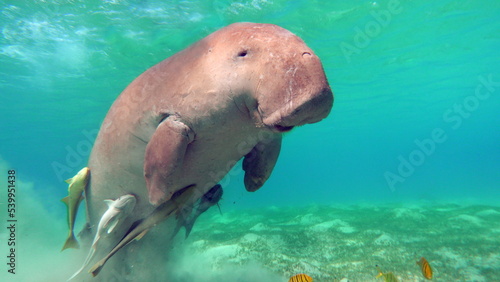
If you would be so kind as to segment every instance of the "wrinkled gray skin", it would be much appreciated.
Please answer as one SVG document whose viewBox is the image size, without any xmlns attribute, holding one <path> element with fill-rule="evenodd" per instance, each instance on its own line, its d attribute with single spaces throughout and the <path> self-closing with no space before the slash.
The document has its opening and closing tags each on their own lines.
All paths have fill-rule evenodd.
<svg viewBox="0 0 500 282">
<path fill-rule="evenodd" d="M 235 23 L 219 30 L 147 70 L 133 81 L 115 101 L 104 120 L 92 151 L 88 165 L 92 172 L 91 181 L 87 191 L 88 217 L 93 235 L 100 218 L 107 208 L 103 200 L 133 193 L 138 199 L 134 212 L 127 220 L 129 224 L 150 214 L 156 206 L 170 199 L 173 193 L 190 185 L 195 185 L 198 193 L 186 204 L 192 204 L 223 178 L 239 159 L 244 158 L 245 186 L 248 191 L 257 191 L 270 176 L 280 152 L 282 133 L 296 126 L 318 122 L 327 117 L 332 107 L 333 97 L 320 60 L 301 39 L 283 28 L 271 24 Z M 165 274 L 151 267 L 151 259 L 165 260 L 166 256 L 156 255 L 162 247 L 169 244 L 167 234 L 174 223 L 159 224 L 141 240 L 126 246 L 111 259 L 99 277 L 105 281 L 116 276 L 130 278 L 136 273 L 147 270 L 152 276 L 147 279 L 165 278 Z"/>
</svg>

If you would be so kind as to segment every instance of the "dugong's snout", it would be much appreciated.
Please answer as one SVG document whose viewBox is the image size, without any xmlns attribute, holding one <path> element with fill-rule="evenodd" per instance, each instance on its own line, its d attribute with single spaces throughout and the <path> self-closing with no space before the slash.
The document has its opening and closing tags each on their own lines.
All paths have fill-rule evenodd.
<svg viewBox="0 0 500 282">
<path fill-rule="evenodd" d="M 318 56 L 308 48 L 302 51 L 301 58 L 298 60 L 297 69 L 292 79 L 294 87 L 296 93 L 292 94 L 293 99 L 290 101 L 288 111 L 285 111 L 282 120 L 279 124 L 283 126 L 298 126 L 306 124 L 315 123 L 320 121 L 328 116 L 332 108 L 334 99 L 332 91 L 328 82 L 321 62 Z"/>
<path fill-rule="evenodd" d="M 314 123 L 318 122 L 322 120 L 328 116 L 332 108 L 333 104 L 333 94 L 329 86 L 327 86 L 320 91 L 318 95 L 315 96 L 310 100 L 305 103 L 294 111 L 291 116 L 291 119 L 295 121 L 297 125 L 301 125 Z"/>
<path fill-rule="evenodd" d="M 279 68 L 268 68 L 265 77 L 273 78 L 270 83 L 265 87 L 263 82 L 258 89 L 261 90 L 258 101 L 258 109 L 264 125 L 274 131 L 281 132 L 290 131 L 293 127 L 311 123 L 316 123 L 327 117 L 332 109 L 334 98 L 320 59 L 303 41 L 294 36 L 295 40 L 290 40 L 283 48 L 284 51 L 278 55 L 275 54 L 270 60 L 280 65 Z"/>
<path fill-rule="evenodd" d="M 305 101 L 301 104 L 293 108 L 289 108 L 289 111 L 285 113 L 281 112 L 277 122 L 273 123 L 273 130 L 284 132 L 290 131 L 293 127 L 319 122 L 328 116 L 333 106 L 333 94 L 329 86 L 326 86 L 316 94 L 312 96 L 312 98 Z"/>
<path fill-rule="evenodd" d="M 264 124 L 268 127 L 275 131 L 284 132 L 291 130 L 293 127 L 318 122 L 327 117 L 332 109 L 334 100 L 333 93 L 328 82 L 319 58 L 312 51 L 302 53 L 302 57 L 299 63 L 290 68 L 293 70 L 285 73 L 281 87 L 272 89 L 281 93 L 275 96 L 279 97 L 272 100 L 267 100 L 260 105 L 263 111 L 271 114 L 268 115 L 262 114 Z M 265 108 L 266 104 L 269 107 Z"/>
</svg>

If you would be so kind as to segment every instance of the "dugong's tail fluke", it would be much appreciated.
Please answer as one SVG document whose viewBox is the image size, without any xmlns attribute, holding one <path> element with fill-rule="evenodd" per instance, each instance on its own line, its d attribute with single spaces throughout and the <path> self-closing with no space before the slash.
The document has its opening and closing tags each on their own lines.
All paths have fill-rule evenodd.
<svg viewBox="0 0 500 282">
<path fill-rule="evenodd" d="M 75 237 L 73 232 L 70 232 L 66 241 L 61 251 L 62 251 L 68 248 L 72 248 L 79 249 L 80 247 L 78 242 Z"/>
</svg>

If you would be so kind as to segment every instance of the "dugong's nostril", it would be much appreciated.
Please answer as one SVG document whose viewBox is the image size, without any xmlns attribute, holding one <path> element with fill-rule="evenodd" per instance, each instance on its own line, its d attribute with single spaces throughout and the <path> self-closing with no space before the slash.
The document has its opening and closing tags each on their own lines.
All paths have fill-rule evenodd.
<svg viewBox="0 0 500 282">
<path fill-rule="evenodd" d="M 311 56 L 311 53 L 307 52 L 303 52 L 302 55 L 303 57 L 307 57 Z"/>
</svg>

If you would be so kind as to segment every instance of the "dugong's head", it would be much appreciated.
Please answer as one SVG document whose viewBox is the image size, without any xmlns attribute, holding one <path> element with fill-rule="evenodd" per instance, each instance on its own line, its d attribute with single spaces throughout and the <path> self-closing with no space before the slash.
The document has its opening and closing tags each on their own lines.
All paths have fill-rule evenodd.
<svg viewBox="0 0 500 282">
<path fill-rule="evenodd" d="M 226 79 L 231 85 L 231 92 L 240 92 L 246 95 L 244 103 L 248 111 L 259 124 L 278 132 L 285 132 L 290 130 L 295 126 L 317 122 L 328 116 L 333 104 L 333 95 L 326 77 L 320 60 L 310 48 L 297 36 L 287 30 L 272 24 L 237 23 L 228 26 L 207 37 L 209 44 L 210 52 L 216 53 L 218 60 L 212 63 L 217 73 L 225 73 Z"/>
</svg>

